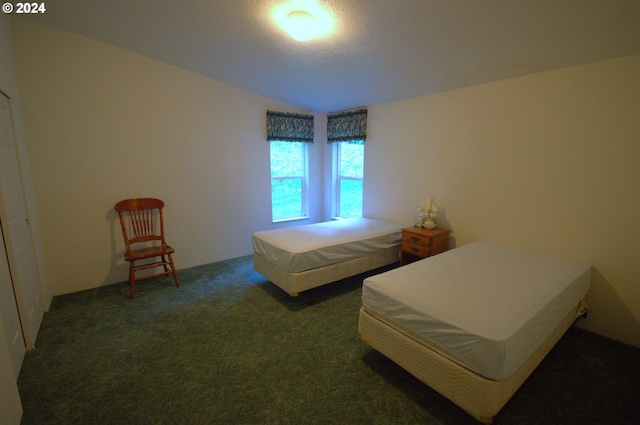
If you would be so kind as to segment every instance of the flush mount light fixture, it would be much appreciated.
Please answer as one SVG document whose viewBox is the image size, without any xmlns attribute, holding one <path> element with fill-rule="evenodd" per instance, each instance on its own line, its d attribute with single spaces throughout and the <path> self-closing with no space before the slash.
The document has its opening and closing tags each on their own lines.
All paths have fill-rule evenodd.
<svg viewBox="0 0 640 425">
<path fill-rule="evenodd" d="M 335 26 L 333 17 L 329 10 L 317 2 L 312 0 L 292 0 L 292 1 L 280 4 L 272 9 L 272 18 L 275 23 L 293 38 L 298 41 L 306 41 L 316 38 L 325 37 L 333 32 Z"/>
<path fill-rule="evenodd" d="M 317 31 L 317 23 L 315 18 L 311 13 L 300 10 L 296 10 L 287 14 L 286 29 L 290 36 L 296 40 L 301 41 L 307 41 L 314 37 Z"/>
</svg>

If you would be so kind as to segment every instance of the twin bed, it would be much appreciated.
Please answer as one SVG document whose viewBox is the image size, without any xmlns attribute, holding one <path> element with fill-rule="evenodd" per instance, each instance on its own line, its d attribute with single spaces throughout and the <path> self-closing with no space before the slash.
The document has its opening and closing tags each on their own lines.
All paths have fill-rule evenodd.
<svg viewBox="0 0 640 425">
<path fill-rule="evenodd" d="M 358 329 L 360 338 L 425 383 L 455 403 L 481 422 L 490 424 L 495 416 L 578 317 L 586 313 L 585 298 L 590 285 L 590 264 L 483 242 L 475 242 L 388 272 L 367 278 L 364 282 Z"/>
<path fill-rule="evenodd" d="M 296 296 L 301 292 L 384 266 L 398 262 L 401 242 L 401 228 L 393 223 L 361 217 L 258 232 L 253 233 L 254 268 L 291 296 Z"/>
<path fill-rule="evenodd" d="M 578 317 L 587 313 L 585 298 L 590 286 L 590 265 L 583 262 L 530 252 L 485 242 L 476 242 L 364 279 L 362 291 L 362 305 L 359 313 L 358 334 L 361 339 L 483 423 L 491 423 L 496 415 Z M 354 219 L 254 233 L 254 268 L 290 295 L 398 261 L 401 232 L 395 224 L 366 219 Z"/>
</svg>

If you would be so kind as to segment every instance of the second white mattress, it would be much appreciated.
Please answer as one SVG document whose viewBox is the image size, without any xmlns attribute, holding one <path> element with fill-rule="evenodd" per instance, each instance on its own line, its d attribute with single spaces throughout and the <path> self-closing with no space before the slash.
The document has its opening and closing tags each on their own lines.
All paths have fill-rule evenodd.
<svg viewBox="0 0 640 425">
<path fill-rule="evenodd" d="M 398 225 L 388 222 L 361 217 L 266 231 L 257 232 L 253 233 L 253 247 L 255 252 L 270 260 L 289 272 L 299 272 L 340 262 L 370 254 L 376 251 L 393 247 L 401 244 L 401 229 Z"/>
<path fill-rule="evenodd" d="M 365 279 L 363 287 L 363 306 L 369 312 L 441 348 L 443 354 L 485 377 L 496 380 L 508 377 L 520 366 L 567 314 L 586 294 L 590 286 L 590 267 L 588 263 L 525 251 L 485 242 L 475 242 L 432 257 Z"/>
</svg>

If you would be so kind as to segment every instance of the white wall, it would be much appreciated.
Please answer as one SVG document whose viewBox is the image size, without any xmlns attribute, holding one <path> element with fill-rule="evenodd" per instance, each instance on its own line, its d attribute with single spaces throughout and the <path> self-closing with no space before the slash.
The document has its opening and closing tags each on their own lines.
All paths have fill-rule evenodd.
<svg viewBox="0 0 640 425">
<path fill-rule="evenodd" d="M 255 231 L 321 220 L 320 200 L 310 204 L 311 220 L 271 224 L 269 146 L 266 140 L 266 109 L 304 113 L 298 109 L 120 49 L 28 20 L 12 18 L 15 57 L 30 158 L 42 223 L 42 231 L 53 291 L 56 295 L 127 280 L 127 269 L 123 256 L 124 244 L 113 206 L 119 200 L 130 197 L 158 197 L 165 201 L 165 229 L 168 241 L 176 250 L 174 258 L 178 269 L 251 254 L 251 234 Z M 310 145 L 310 182 L 312 191 L 320 192 L 321 142 Z"/>
<path fill-rule="evenodd" d="M 411 225 L 414 208 L 431 193 L 443 209 L 438 218 L 438 224 L 452 230 L 453 246 L 459 246 L 475 240 L 487 240 L 537 251 L 590 261 L 593 267 L 593 277 L 589 300 L 591 311 L 581 327 L 640 347 L 640 77 L 640 55 L 564 69 L 387 104 L 370 108 L 365 164 L 364 214 Z"/>
</svg>

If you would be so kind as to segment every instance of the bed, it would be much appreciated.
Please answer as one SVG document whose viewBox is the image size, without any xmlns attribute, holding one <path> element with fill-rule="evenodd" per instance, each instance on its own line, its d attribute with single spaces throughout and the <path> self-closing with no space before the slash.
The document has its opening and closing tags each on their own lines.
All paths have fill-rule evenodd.
<svg viewBox="0 0 640 425">
<path fill-rule="evenodd" d="M 394 263 L 399 261 L 399 255 L 401 239 L 401 228 L 396 224 L 362 217 L 279 229 L 255 232 L 252 238 L 254 252 L 253 257 L 254 269 L 266 277 L 273 283 L 291 296 L 296 296 L 301 292 L 329 283 Z"/>
<path fill-rule="evenodd" d="M 492 423 L 495 416 L 578 317 L 587 313 L 586 296 L 590 286 L 590 267 L 588 263 L 520 250 L 486 242 L 475 242 L 387 272 L 366 278 L 363 283 L 362 304 L 359 315 L 358 334 L 361 339 L 483 423 Z"/>
</svg>

